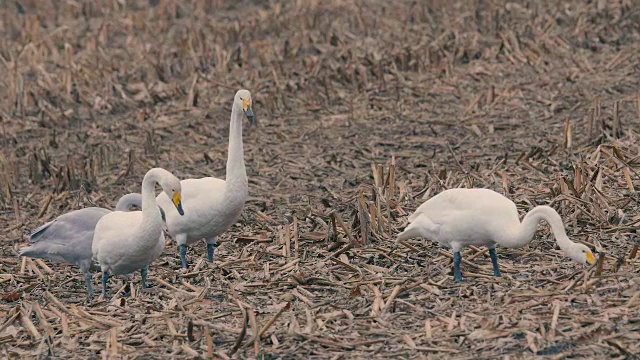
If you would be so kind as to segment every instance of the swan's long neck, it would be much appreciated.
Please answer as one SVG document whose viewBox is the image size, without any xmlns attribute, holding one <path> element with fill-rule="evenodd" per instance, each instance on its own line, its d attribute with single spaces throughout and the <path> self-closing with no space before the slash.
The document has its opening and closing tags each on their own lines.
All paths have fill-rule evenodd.
<svg viewBox="0 0 640 360">
<path fill-rule="evenodd" d="M 527 213 L 515 232 L 509 237 L 508 243 L 502 244 L 503 246 L 514 248 L 521 247 L 529 243 L 532 239 L 537 228 L 538 223 L 542 220 L 546 221 L 550 226 L 558 244 L 561 249 L 566 252 L 573 243 L 567 236 L 562 220 L 558 213 L 552 208 L 548 206 L 538 206 Z"/>
<path fill-rule="evenodd" d="M 140 226 L 139 240 L 149 239 L 149 246 L 157 244 L 159 234 L 161 232 L 162 220 L 157 207 L 155 189 L 155 185 L 161 176 L 160 171 L 156 169 L 151 169 L 145 176 L 142 183 L 142 192 L 141 190 L 142 200 L 141 204 L 142 210 L 142 222 Z M 143 236 L 150 233 L 155 234 L 157 232 L 158 236 Z M 148 244 L 139 244 L 143 246 Z"/>
<path fill-rule="evenodd" d="M 234 101 L 231 114 L 228 155 L 226 170 L 226 195 L 234 194 L 246 194 L 248 186 L 248 182 L 245 167 L 242 134 L 242 130 L 243 112 L 239 104 Z"/>
</svg>

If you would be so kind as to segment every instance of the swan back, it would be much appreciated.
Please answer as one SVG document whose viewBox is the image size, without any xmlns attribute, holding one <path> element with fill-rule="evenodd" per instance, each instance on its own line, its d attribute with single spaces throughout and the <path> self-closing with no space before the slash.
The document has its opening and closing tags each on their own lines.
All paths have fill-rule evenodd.
<svg viewBox="0 0 640 360">
<path fill-rule="evenodd" d="M 515 213 L 517 217 L 517 208 L 514 202 L 504 196 L 490 189 L 476 188 L 469 189 L 465 188 L 455 188 L 446 190 L 434 196 L 421 205 L 416 209 L 415 213 L 410 216 L 409 220 L 421 213 L 424 213 L 432 216 L 442 210 L 449 212 L 464 212 L 473 213 L 490 210 L 498 211 L 496 215 L 511 216 Z"/>
<path fill-rule="evenodd" d="M 438 242 L 444 246 L 458 249 L 468 245 L 485 246 L 493 245 L 509 228 L 516 228 L 520 224 L 516 206 L 513 202 L 500 194 L 488 189 L 473 189 L 457 188 L 443 191 L 431 198 L 421 205 L 417 209 L 409 218 L 409 222 L 416 225 L 407 226 L 407 229 L 420 228 L 411 232 L 422 231 L 422 236 Z"/>
</svg>

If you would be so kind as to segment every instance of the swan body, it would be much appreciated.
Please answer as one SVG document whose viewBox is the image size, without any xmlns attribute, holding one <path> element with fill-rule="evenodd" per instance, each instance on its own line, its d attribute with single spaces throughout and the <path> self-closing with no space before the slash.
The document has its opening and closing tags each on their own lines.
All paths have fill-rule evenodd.
<svg viewBox="0 0 640 360">
<path fill-rule="evenodd" d="M 45 259 L 56 262 L 66 263 L 78 266 L 81 270 L 85 277 L 85 284 L 90 295 L 94 293 L 91 286 L 92 244 L 94 232 L 96 225 L 100 219 L 112 211 L 97 207 L 89 207 L 69 212 L 62 215 L 32 231 L 29 236 L 30 246 L 20 249 L 20 256 Z M 115 211 L 122 211 L 126 212 L 141 208 L 141 194 L 132 193 L 122 196 L 116 205 Z"/>
<path fill-rule="evenodd" d="M 248 195 L 248 181 L 245 168 L 242 138 L 242 123 L 244 114 L 252 123 L 255 119 L 252 110 L 252 101 L 250 92 L 246 90 L 239 90 L 235 95 L 231 114 L 228 156 L 226 170 L 226 180 L 210 177 L 195 179 L 186 179 L 181 181 L 185 216 L 179 216 L 175 213 L 167 210 L 172 206 L 170 197 L 163 193 L 157 196 L 158 205 L 166 211 L 168 233 L 175 239 L 178 245 L 183 269 L 187 269 L 186 252 L 186 247 L 203 238 L 207 244 L 208 260 L 213 262 L 214 249 L 218 236 L 224 232 L 236 222 L 241 213 Z"/>
<path fill-rule="evenodd" d="M 96 225 L 92 247 L 93 258 L 98 261 L 102 272 L 102 293 L 106 299 L 106 284 L 110 275 L 128 274 L 137 270 L 141 270 L 143 288 L 146 288 L 146 276 L 148 265 L 158 258 L 164 248 L 163 218 L 156 204 L 155 185 L 159 184 L 167 195 L 171 197 L 174 206 L 179 214 L 183 214 L 181 198 L 181 185 L 179 180 L 169 172 L 160 168 L 154 168 L 147 172 L 142 183 L 142 211 L 126 213 L 121 211 L 108 214 L 101 218 Z M 165 215 L 169 211 L 165 209 Z"/>
<path fill-rule="evenodd" d="M 396 242 L 414 237 L 428 238 L 437 242 L 442 246 L 451 248 L 454 253 L 454 281 L 462 281 L 459 267 L 461 260 L 460 250 L 467 245 L 488 246 L 495 276 L 500 276 L 495 248 L 496 244 L 508 248 L 517 248 L 522 247 L 531 241 L 540 221 L 544 220 L 550 225 L 560 249 L 573 260 L 581 264 L 595 264 L 595 257 L 589 248 L 582 244 L 572 242 L 566 234 L 561 218 L 555 210 L 547 206 L 538 206 L 527 213 L 522 222 L 520 222 L 516 205 L 510 200 L 497 192 L 487 189 L 471 189 L 457 188 L 444 191 L 424 202 L 409 218 L 409 223 L 403 232 L 397 236 Z"/>
</svg>

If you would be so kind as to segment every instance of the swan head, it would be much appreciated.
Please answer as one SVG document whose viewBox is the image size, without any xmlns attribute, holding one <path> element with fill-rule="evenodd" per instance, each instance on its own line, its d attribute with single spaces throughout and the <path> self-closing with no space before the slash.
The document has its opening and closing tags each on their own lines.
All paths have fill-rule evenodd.
<svg viewBox="0 0 640 360">
<path fill-rule="evenodd" d="M 576 243 L 568 250 L 567 254 L 571 259 L 581 264 L 585 264 L 592 265 L 596 263 L 596 259 L 591 250 L 585 245 Z"/>
<path fill-rule="evenodd" d="M 140 211 L 142 208 L 141 204 L 142 202 L 142 195 L 139 193 L 130 193 L 121 197 L 117 203 L 114 211 L 129 211 L 127 212 L 136 211 Z"/>
<path fill-rule="evenodd" d="M 234 105 L 240 105 L 244 113 L 251 124 L 255 124 L 255 116 L 252 110 L 252 99 L 251 94 L 248 90 L 242 89 L 237 91 L 235 95 L 234 101 Z"/>
<path fill-rule="evenodd" d="M 174 176 L 170 176 L 159 181 L 160 185 L 165 193 L 172 201 L 177 210 L 180 215 L 185 215 L 182 207 L 181 196 L 181 184 L 178 178 Z"/>
</svg>

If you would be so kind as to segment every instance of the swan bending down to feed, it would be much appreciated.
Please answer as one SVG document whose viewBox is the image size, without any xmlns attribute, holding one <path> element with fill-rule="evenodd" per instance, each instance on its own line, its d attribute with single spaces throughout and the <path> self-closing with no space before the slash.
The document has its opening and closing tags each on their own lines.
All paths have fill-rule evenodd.
<svg viewBox="0 0 640 360">
<path fill-rule="evenodd" d="M 166 170 L 159 168 L 155 168 L 148 171 L 144 177 L 142 184 L 142 211 L 125 213 L 119 212 L 111 213 L 103 217 L 96 225 L 92 249 L 94 260 L 98 260 L 102 273 L 102 295 L 106 298 L 106 285 L 110 275 L 127 274 L 141 269 L 142 289 L 146 289 L 146 280 L 148 265 L 154 261 L 161 253 L 165 245 L 161 213 L 157 208 L 155 189 L 155 185 L 159 184 L 165 193 L 170 197 L 175 208 L 180 215 L 184 215 L 181 199 L 181 185 L 179 179 Z"/>
<path fill-rule="evenodd" d="M 578 263 L 591 265 L 595 263 L 595 257 L 589 248 L 582 244 L 572 242 L 567 236 L 561 218 L 555 210 L 548 206 L 537 206 L 527 213 L 522 222 L 520 222 L 516 205 L 512 201 L 500 194 L 488 189 L 471 189 L 457 188 L 444 191 L 426 201 L 409 218 L 409 223 L 403 232 L 397 236 L 396 242 L 415 237 L 421 237 L 437 241 L 440 245 L 451 248 L 454 253 L 454 281 L 462 281 L 460 269 L 461 256 L 460 252 L 463 247 L 470 245 L 488 247 L 493 266 L 494 276 L 500 276 L 497 254 L 495 248 L 496 244 L 509 248 L 517 248 L 522 247 L 531 241 L 540 221 L 545 220 L 551 227 L 561 250 L 569 257 Z"/>
<path fill-rule="evenodd" d="M 178 216 L 173 212 L 167 211 L 171 206 L 170 197 L 163 193 L 159 194 L 157 198 L 158 204 L 166 211 L 168 233 L 175 239 L 178 245 L 182 265 L 182 269 L 187 269 L 186 252 L 187 246 L 203 238 L 207 245 L 208 261 L 213 262 L 214 249 L 218 236 L 234 224 L 240 215 L 245 203 L 248 193 L 248 181 L 245 168 L 242 135 L 242 129 L 243 113 L 252 124 L 255 120 L 252 108 L 252 100 L 250 92 L 244 89 L 238 91 L 235 95 L 232 107 L 229 134 L 228 158 L 226 168 L 226 181 L 212 177 L 208 177 L 196 179 L 186 179 L 181 181 L 183 193 L 185 216 Z"/>
<path fill-rule="evenodd" d="M 32 231 L 29 236 L 30 246 L 20 249 L 20 256 L 45 259 L 56 262 L 66 263 L 78 266 L 84 275 L 88 293 L 93 296 L 93 290 L 91 286 L 92 245 L 95 227 L 100 219 L 112 211 L 97 207 L 89 207 L 69 212 L 62 215 Z M 141 195 L 137 193 L 132 193 L 122 196 L 116 205 L 115 210 L 124 212 L 133 211 L 141 208 Z"/>
</svg>

